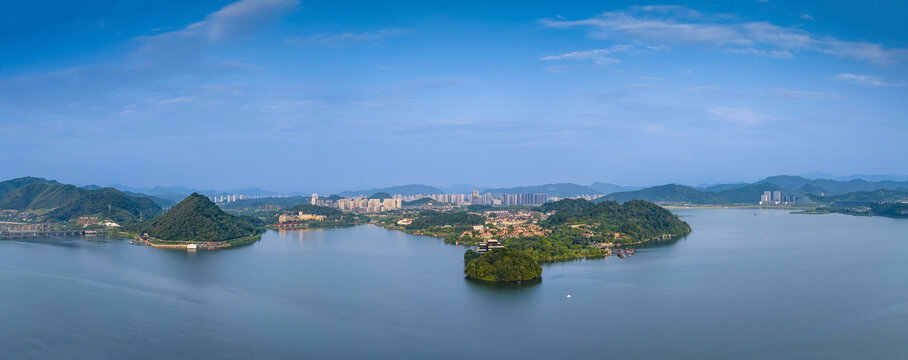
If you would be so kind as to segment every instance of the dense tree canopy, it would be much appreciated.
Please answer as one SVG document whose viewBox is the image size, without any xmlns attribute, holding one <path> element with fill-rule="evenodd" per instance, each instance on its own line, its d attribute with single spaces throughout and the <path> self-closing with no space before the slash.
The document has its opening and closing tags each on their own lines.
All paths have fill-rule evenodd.
<svg viewBox="0 0 908 360">
<path fill-rule="evenodd" d="M 443 213 L 431 211 L 424 211 L 406 228 L 410 229 L 423 229 L 447 225 L 456 226 L 484 224 L 485 220 L 483 216 L 462 211 Z"/>
<path fill-rule="evenodd" d="M 623 204 L 613 201 L 604 201 L 597 204 L 593 204 L 585 200 L 562 200 L 551 205 L 545 204 L 551 208 L 560 208 L 545 221 L 545 225 L 552 227 L 560 225 L 573 224 L 594 224 L 598 231 L 605 232 L 619 232 L 639 241 L 667 234 L 682 235 L 689 233 L 691 229 L 688 224 L 669 211 L 655 204 L 641 200 L 629 201 Z"/>
<path fill-rule="evenodd" d="M 46 217 L 59 221 L 64 221 L 74 219 L 80 216 L 96 215 L 105 218 L 109 218 L 122 224 L 138 222 L 141 218 L 148 219 L 161 214 L 161 207 L 148 197 L 137 197 L 129 196 L 113 188 L 103 188 L 101 189 L 88 191 L 84 196 L 71 202 L 48 213 Z"/>
<path fill-rule="evenodd" d="M 542 272 L 542 268 L 538 262 L 526 254 L 518 250 L 512 249 L 505 248 L 492 250 L 468 262 L 465 267 L 464 273 L 471 278 L 480 280 L 502 282 L 529 280 L 535 279 L 541 277 Z"/>
<path fill-rule="evenodd" d="M 193 193 L 162 215 L 146 222 L 139 227 L 140 232 L 147 233 L 152 237 L 164 240 L 175 241 L 195 241 L 204 242 L 229 240 L 256 234 L 259 230 L 252 223 L 224 212 L 205 196 Z"/>
</svg>

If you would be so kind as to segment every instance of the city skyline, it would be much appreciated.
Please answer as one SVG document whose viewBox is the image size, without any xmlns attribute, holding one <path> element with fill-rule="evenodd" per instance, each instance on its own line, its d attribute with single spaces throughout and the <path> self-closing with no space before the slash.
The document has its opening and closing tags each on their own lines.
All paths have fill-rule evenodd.
<svg viewBox="0 0 908 360">
<path fill-rule="evenodd" d="M 832 2 L 673 2 L 588 4 L 459 2 L 428 7 L 413 3 L 311 2 L 288 0 L 245 0 L 116 5 L 105 2 L 0 4 L 3 57 L 0 70 L 0 178 L 38 176 L 76 184 L 124 184 L 141 187 L 179 185 L 195 188 L 226 189 L 254 186 L 284 192 L 328 192 L 405 184 L 508 186 L 568 182 L 586 184 L 599 181 L 623 185 L 694 184 L 750 181 L 777 174 L 801 174 L 816 171 L 838 174 L 908 174 L 899 144 L 908 137 L 907 110 L 902 104 L 908 79 L 908 31 L 902 24 L 908 4 Z"/>
</svg>

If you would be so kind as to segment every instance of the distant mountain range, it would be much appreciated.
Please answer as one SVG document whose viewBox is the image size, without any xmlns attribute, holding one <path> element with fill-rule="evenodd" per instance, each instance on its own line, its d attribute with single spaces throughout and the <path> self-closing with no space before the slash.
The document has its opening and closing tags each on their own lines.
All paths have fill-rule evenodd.
<svg viewBox="0 0 908 360">
<path fill-rule="evenodd" d="M 900 198 L 901 191 L 908 191 L 908 181 L 869 181 L 858 179 L 845 181 L 824 179 L 809 179 L 797 176 L 783 176 L 769 177 L 752 184 L 721 184 L 699 189 L 675 184 L 652 187 L 634 191 L 612 193 L 600 199 L 600 201 L 611 200 L 622 202 L 638 199 L 656 202 L 686 202 L 694 204 L 726 204 L 757 203 L 763 191 L 780 191 L 783 197 L 796 195 L 801 203 L 825 202 L 819 199 L 842 194 L 865 193 L 853 195 L 863 201 L 887 201 L 908 199 L 908 195 Z M 878 190 L 891 190 L 881 192 Z"/>
<path fill-rule="evenodd" d="M 508 188 L 489 188 L 482 191 L 495 194 L 514 194 L 537 193 L 544 193 L 551 197 L 557 197 L 561 198 L 572 197 L 580 195 L 601 194 L 601 192 L 589 187 L 571 183 L 559 183 L 555 184 L 548 184 L 532 186 L 524 186 Z"/>
<path fill-rule="evenodd" d="M 595 182 L 587 187 L 597 191 L 603 194 L 608 194 L 617 192 L 630 191 L 638 190 L 644 188 L 637 186 L 624 186 L 608 183 L 599 182 Z"/>
<path fill-rule="evenodd" d="M 280 195 L 280 193 L 262 189 L 257 187 L 253 187 L 230 190 L 203 190 L 187 188 L 182 186 L 157 186 L 148 188 L 134 187 L 118 184 L 109 186 L 126 192 L 149 195 L 169 200 L 173 203 L 181 201 L 187 196 L 193 193 L 198 193 L 208 196 L 212 196 L 232 194 L 241 194 L 249 196 L 273 196 Z M 96 185 L 89 185 L 82 188 L 99 187 Z"/>
<path fill-rule="evenodd" d="M 376 189 L 353 191 L 347 191 L 339 193 L 340 196 L 348 197 L 365 196 L 369 196 L 383 192 L 391 194 L 411 195 L 428 194 L 441 194 L 445 192 L 433 186 L 419 184 L 411 184 L 407 185 L 395 186 Z"/>
<path fill-rule="evenodd" d="M 842 180 L 830 179 L 815 179 L 799 176 L 781 175 L 768 177 L 753 183 L 731 183 L 696 187 L 676 184 L 671 184 L 644 188 L 597 182 L 586 186 L 573 183 L 560 183 L 504 188 L 488 188 L 480 190 L 481 193 L 515 194 L 520 193 L 544 193 L 551 197 L 566 198 L 581 195 L 604 195 L 601 200 L 613 200 L 621 202 L 637 199 L 659 202 L 686 202 L 696 204 L 730 204 L 757 203 L 764 191 L 780 191 L 784 197 L 796 196 L 801 203 L 826 203 L 832 199 L 854 199 L 888 201 L 901 199 L 902 191 L 908 191 L 908 180 L 895 180 L 908 177 L 896 175 L 875 175 L 866 177 L 881 180 L 851 179 L 855 176 L 838 176 Z M 58 207 L 85 196 L 88 192 L 111 189 L 89 184 L 80 188 L 41 178 L 25 177 L 0 182 L 0 208 L 31 210 L 41 208 Z M 228 193 L 224 191 L 201 191 L 180 186 L 142 188 L 114 185 L 119 195 L 135 198 L 147 198 L 162 208 L 167 208 L 182 200 L 189 194 L 196 192 L 211 196 Z M 452 185 L 443 189 L 423 184 L 404 185 L 354 191 L 346 191 L 338 194 L 343 197 L 370 196 L 381 193 L 409 195 L 455 193 L 469 193 L 478 187 L 468 184 Z M 227 208 L 257 207 L 265 204 L 285 207 L 308 202 L 308 195 L 277 198 L 275 192 L 254 187 L 234 190 L 229 193 L 267 197 L 263 199 L 249 199 L 228 204 Z M 33 183 L 43 184 L 22 189 Z M 836 197 L 844 194 L 853 194 L 848 196 Z"/>
</svg>

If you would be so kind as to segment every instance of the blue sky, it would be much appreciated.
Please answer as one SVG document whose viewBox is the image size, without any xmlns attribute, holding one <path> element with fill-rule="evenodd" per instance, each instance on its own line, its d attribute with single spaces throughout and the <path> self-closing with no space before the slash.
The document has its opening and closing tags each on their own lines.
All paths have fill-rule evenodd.
<svg viewBox="0 0 908 360">
<path fill-rule="evenodd" d="M 262 187 L 284 191 L 322 192 L 409 183 L 503 186 L 555 182 L 608 182 L 639 185 L 754 180 L 768 175 L 810 173 L 908 173 L 904 147 L 908 138 L 908 29 L 908 2 L 801 1 L 629 2 L 380 2 L 268 0 L 127 3 L 91 0 L 76 2 L 1 2 L 0 16 L 0 178 L 34 175 L 80 184 L 179 185 L 202 188 Z"/>
</svg>

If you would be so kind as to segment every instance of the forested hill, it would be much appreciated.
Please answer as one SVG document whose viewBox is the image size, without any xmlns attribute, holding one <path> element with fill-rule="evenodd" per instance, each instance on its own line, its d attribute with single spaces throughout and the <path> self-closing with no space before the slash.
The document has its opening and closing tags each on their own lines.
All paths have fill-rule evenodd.
<svg viewBox="0 0 908 360">
<path fill-rule="evenodd" d="M 55 184 L 58 182 L 42 178 L 32 177 L 23 177 L 0 182 L 0 200 L 7 194 L 17 189 L 29 184 L 36 183 L 42 183 Z"/>
<path fill-rule="evenodd" d="M 139 227 L 139 232 L 161 240 L 176 241 L 197 241 L 202 242 L 223 241 L 253 235 L 259 232 L 255 225 L 244 219 L 225 213 L 205 196 L 197 193 L 193 193 L 162 215 L 148 221 Z"/>
<path fill-rule="evenodd" d="M 553 226 L 579 224 L 596 224 L 601 232 L 618 232 L 639 240 L 650 239 L 664 234 L 685 235 L 691 231 L 690 226 L 676 215 L 665 209 L 653 203 L 641 200 L 633 200 L 622 204 L 614 201 L 606 201 L 598 203 L 594 203 L 584 200 L 572 200 L 568 199 L 540 206 L 541 211 L 547 212 L 556 211 L 543 222 L 547 226 Z"/>
<path fill-rule="evenodd" d="M 10 209 L 22 211 L 33 210 L 51 209 L 63 206 L 71 202 L 83 197 L 93 190 L 85 190 L 72 185 L 52 183 L 34 182 L 16 189 L 8 193 L 0 199 L 0 209 Z"/>
<path fill-rule="evenodd" d="M 135 197 L 124 194 L 118 190 L 111 188 L 104 188 L 96 190 L 88 191 L 85 195 L 47 213 L 46 218 L 57 221 L 67 221 L 75 219 L 81 216 L 97 216 L 103 218 L 109 218 L 121 224 L 129 224 L 160 215 L 162 210 L 160 206 L 148 197 Z"/>
<path fill-rule="evenodd" d="M 4 182 L 2 187 L 9 191 L 0 197 L 0 209 L 42 212 L 46 211 L 47 220 L 54 221 L 70 221 L 82 216 L 97 216 L 101 218 L 108 218 L 119 223 L 129 223 L 138 222 L 141 217 L 149 218 L 161 214 L 161 207 L 147 197 L 131 196 L 113 188 L 85 189 L 76 186 L 38 178 L 21 178 Z"/>
<path fill-rule="evenodd" d="M 690 187 L 674 184 L 652 187 L 635 191 L 613 193 L 600 198 L 600 201 L 611 200 L 621 202 L 625 202 L 633 200 L 644 200 L 654 202 L 660 201 L 671 202 L 687 202 L 695 204 L 708 204 L 725 203 L 724 199 L 716 193 L 698 190 Z"/>
</svg>

